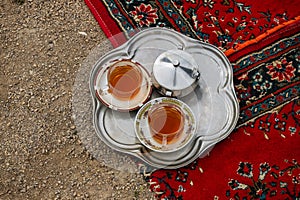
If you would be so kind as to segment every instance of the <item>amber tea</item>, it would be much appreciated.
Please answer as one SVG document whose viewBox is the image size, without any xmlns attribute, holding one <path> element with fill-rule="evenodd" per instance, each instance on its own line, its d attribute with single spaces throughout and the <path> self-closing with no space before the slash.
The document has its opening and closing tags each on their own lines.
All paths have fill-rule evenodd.
<svg viewBox="0 0 300 200">
<path fill-rule="evenodd" d="M 156 107 L 154 107 L 149 111 L 148 116 L 148 121 L 151 133 L 154 140 L 162 144 L 170 144 L 176 142 L 183 130 L 184 124 L 184 117 L 183 113 L 179 108 L 174 105 L 166 104 L 160 104 Z"/>
<path fill-rule="evenodd" d="M 122 61 L 117 63 L 110 68 L 108 72 L 108 76 L 109 92 L 114 96 L 119 99 L 125 100 L 129 100 L 135 97 L 138 93 L 140 89 L 142 80 L 142 75 L 141 71 L 139 67 L 128 61 Z"/>
</svg>

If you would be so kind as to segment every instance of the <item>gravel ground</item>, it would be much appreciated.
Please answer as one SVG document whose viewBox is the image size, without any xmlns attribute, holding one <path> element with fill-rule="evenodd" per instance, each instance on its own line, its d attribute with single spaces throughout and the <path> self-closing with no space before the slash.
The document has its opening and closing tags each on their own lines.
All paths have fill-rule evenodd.
<svg viewBox="0 0 300 200">
<path fill-rule="evenodd" d="M 72 119 L 72 90 L 76 77 L 77 72 L 91 50 L 105 38 L 96 21 L 82 0 L 1 0 L 0 5 L 0 119 L 0 199 L 144 199 L 154 199 L 143 179 L 140 175 L 117 170 L 106 166 L 93 157 L 85 147 L 77 133 L 76 127 Z"/>
</svg>

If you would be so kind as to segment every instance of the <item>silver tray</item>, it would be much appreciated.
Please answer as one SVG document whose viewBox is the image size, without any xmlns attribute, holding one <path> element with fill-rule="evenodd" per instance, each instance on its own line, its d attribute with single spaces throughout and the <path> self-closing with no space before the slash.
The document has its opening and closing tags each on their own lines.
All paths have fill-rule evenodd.
<svg viewBox="0 0 300 200">
<path fill-rule="evenodd" d="M 117 151 L 135 156 L 147 164 L 155 168 L 159 168 L 172 169 L 181 167 L 193 162 L 196 158 L 205 156 L 210 149 L 216 144 L 227 137 L 232 131 L 236 125 L 239 114 L 239 108 L 233 85 L 233 74 L 231 64 L 223 53 L 218 49 L 212 45 L 195 40 L 175 31 L 163 28 L 149 28 L 138 33 L 123 45 L 111 51 L 107 54 L 100 58 L 92 69 L 90 77 L 90 87 L 93 103 L 93 120 L 97 135 L 108 146 Z M 197 120 L 197 127 L 196 136 L 190 145 L 187 146 L 179 152 L 165 153 L 154 152 L 144 147 L 136 137 L 134 129 L 134 119 L 137 111 L 125 112 L 120 112 L 112 110 L 102 104 L 96 96 L 95 81 L 102 67 L 113 60 L 120 59 L 131 59 L 143 65 L 146 69 L 151 74 L 153 63 L 160 54 L 168 50 L 172 50 L 177 49 L 186 51 L 192 55 L 198 64 L 201 77 L 198 85 L 194 91 L 188 95 L 179 99 L 183 101 L 190 106 Z M 159 94 L 154 91 L 151 98 L 159 97 Z"/>
</svg>

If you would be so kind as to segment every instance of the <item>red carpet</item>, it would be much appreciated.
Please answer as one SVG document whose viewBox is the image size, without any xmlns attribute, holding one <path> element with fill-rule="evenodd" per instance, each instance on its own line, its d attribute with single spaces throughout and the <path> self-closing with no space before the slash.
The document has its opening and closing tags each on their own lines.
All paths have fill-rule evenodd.
<svg viewBox="0 0 300 200">
<path fill-rule="evenodd" d="M 292 0 L 281 1 L 277 0 L 254 1 L 246 0 L 174 0 L 170 1 L 166 0 L 147 1 L 141 0 L 85 0 L 87 4 L 101 27 L 114 46 L 122 44 L 127 38 L 135 33 L 135 29 L 150 26 L 170 27 L 189 36 L 212 44 L 223 50 L 231 62 L 234 72 L 234 82 L 240 106 L 240 118 L 236 129 L 228 138 L 215 146 L 209 156 L 197 160 L 190 165 L 176 170 L 159 170 L 145 177 L 152 190 L 156 192 L 158 199 L 182 199 L 186 200 L 219 199 L 300 199 L 300 140 L 300 48 L 300 17 L 299 2 Z M 126 32 L 120 40 L 114 40 L 113 36 L 121 32 Z"/>
</svg>

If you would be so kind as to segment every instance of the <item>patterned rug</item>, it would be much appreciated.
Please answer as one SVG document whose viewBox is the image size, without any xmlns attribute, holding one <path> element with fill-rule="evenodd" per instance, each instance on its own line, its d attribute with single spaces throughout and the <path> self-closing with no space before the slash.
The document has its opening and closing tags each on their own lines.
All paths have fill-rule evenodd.
<svg viewBox="0 0 300 200">
<path fill-rule="evenodd" d="M 240 106 L 240 115 L 238 125 L 228 138 L 216 145 L 207 157 L 198 159 L 188 166 L 174 170 L 158 170 L 150 174 L 145 173 L 145 179 L 156 194 L 158 199 L 263 199 L 300 199 L 300 130 L 300 40 L 300 11 L 296 0 L 277 1 L 221 0 L 147 0 L 85 0 L 87 4 L 101 27 L 114 46 L 118 46 L 124 42 L 140 28 L 152 26 L 169 27 L 197 39 L 213 44 L 225 52 L 232 64 L 234 75 L 234 83 Z M 112 36 L 122 32 L 122 40 L 114 40 Z"/>
</svg>

